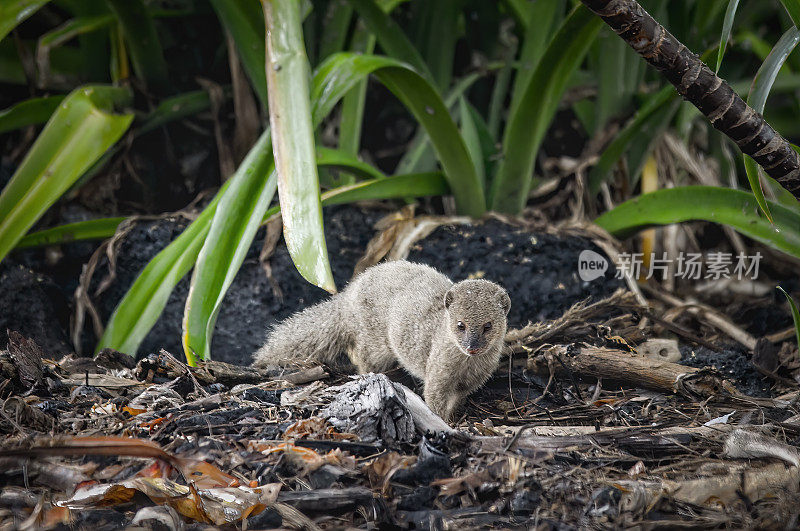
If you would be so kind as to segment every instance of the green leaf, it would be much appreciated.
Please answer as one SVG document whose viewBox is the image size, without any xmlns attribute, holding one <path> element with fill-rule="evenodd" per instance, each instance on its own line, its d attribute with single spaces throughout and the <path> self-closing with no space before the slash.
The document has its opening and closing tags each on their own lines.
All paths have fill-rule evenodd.
<svg viewBox="0 0 800 531">
<path fill-rule="evenodd" d="M 435 0 L 437 1 L 416 3 L 415 7 L 419 10 L 416 19 L 416 40 L 426 65 L 430 68 L 433 77 L 439 90 L 444 92 L 450 86 L 455 60 L 455 52 L 456 44 L 460 36 L 459 25 L 460 11 L 462 0 Z"/>
<path fill-rule="evenodd" d="M 264 108 L 268 106 L 267 85 L 265 70 L 265 31 L 264 20 L 258 0 L 210 0 L 213 8 L 217 14 L 227 32 L 232 36 L 244 69 Z"/>
<path fill-rule="evenodd" d="M 197 90 L 178 95 L 173 97 L 162 100 L 157 107 L 148 114 L 136 131 L 137 136 L 151 131 L 167 123 L 197 114 L 209 108 L 211 104 L 210 98 L 208 92 L 204 90 Z"/>
<path fill-rule="evenodd" d="M 206 238 L 218 203 L 232 180 L 228 180 L 213 199 L 193 222 L 172 242 L 149 261 L 115 309 L 110 318 L 96 348 L 96 353 L 105 348 L 110 348 L 133 355 L 162 312 L 174 287 L 191 269 Z"/>
<path fill-rule="evenodd" d="M 30 125 L 34 125 L 46 122 L 58 106 L 64 100 L 64 96 L 50 96 L 48 97 L 32 98 L 18 103 L 7 109 L 0 111 L 0 133 L 2 133 Z"/>
<path fill-rule="evenodd" d="M 598 225 L 617 237 L 625 238 L 644 228 L 693 220 L 702 220 L 725 224 L 753 239 L 796 257 L 800 257 L 800 215 L 777 203 L 770 204 L 775 226 L 760 216 L 758 206 L 752 194 L 743 191 L 709 186 L 686 186 L 661 190 L 643 195 L 623 203 L 595 220 Z"/>
<path fill-rule="evenodd" d="M 343 4 L 339 2 L 330 2 L 324 15 L 322 29 L 322 33 L 319 42 L 319 55 L 320 59 L 324 59 L 334 53 L 344 51 L 347 35 L 352 17 L 353 9 L 349 4 Z"/>
<path fill-rule="evenodd" d="M 168 70 L 161 45 L 152 18 L 141 0 L 106 0 L 109 6 L 119 21 L 130 55 L 134 70 L 138 77 L 142 80 L 153 90 L 166 93 L 169 89 Z"/>
<path fill-rule="evenodd" d="M 463 96 L 459 100 L 459 119 L 462 137 L 478 176 L 481 188 L 485 189 L 485 179 L 484 158 L 481 146 L 481 142 L 476 124 L 469 109 L 469 105 Z"/>
<path fill-rule="evenodd" d="M 792 27 L 783 34 L 760 67 L 754 79 L 748 99 L 748 104 L 752 106 L 757 112 L 763 113 L 766 101 L 779 72 L 784 64 L 789 55 L 800 41 L 800 30 L 796 27 Z"/>
<path fill-rule="evenodd" d="M 397 60 L 408 63 L 412 67 L 432 85 L 435 86 L 435 80 L 427 65 L 421 55 L 408 38 L 397 23 L 372 0 L 347 0 L 356 10 L 367 27 L 376 38 L 379 44 L 386 54 Z"/>
<path fill-rule="evenodd" d="M 516 52 L 516 43 L 512 43 L 504 52 L 504 67 L 496 74 L 489 103 L 488 116 L 488 128 L 493 138 L 498 138 L 504 118 L 508 110 L 505 103 L 508 96 L 508 88 L 510 84 L 514 64 L 512 60 Z"/>
<path fill-rule="evenodd" d="M 724 18 L 722 31 L 719 43 L 715 72 L 719 72 L 728 41 L 729 41 L 732 28 L 739 0 L 729 0 Z"/>
<path fill-rule="evenodd" d="M 357 155 L 359 151 L 366 101 L 367 79 L 363 79 L 354 86 L 342 99 L 341 116 L 339 126 L 339 133 L 338 144 L 340 149 L 353 155 Z M 376 41 L 375 36 L 367 31 L 360 21 L 353 34 L 350 50 L 357 53 L 369 54 L 373 53 Z"/>
<path fill-rule="evenodd" d="M 427 171 L 435 162 L 430 139 L 423 128 L 419 128 L 397 166 L 395 173 L 401 174 Z M 445 105 L 452 113 L 459 98 L 463 95 L 479 80 L 484 76 L 479 73 L 470 73 L 458 80 L 444 98 Z M 495 65 L 494 69 L 488 67 L 486 71 L 501 68 L 505 65 Z"/>
<path fill-rule="evenodd" d="M 22 64 L 19 57 L 18 51 L 12 39 L 0 40 L 0 82 L 18 85 L 27 85 L 28 83 Z"/>
<path fill-rule="evenodd" d="M 664 87 L 658 92 L 650 96 L 602 153 L 597 163 L 592 169 L 589 175 L 589 189 L 593 195 L 599 191 L 601 183 L 611 175 L 611 170 L 632 143 L 652 119 L 662 119 L 658 111 L 665 108 L 672 102 L 677 101 L 677 93 L 671 85 Z"/>
<path fill-rule="evenodd" d="M 196 366 L 198 359 L 211 359 L 211 337 L 224 296 L 238 271 L 249 249 L 260 223 L 274 196 L 277 183 L 271 152 L 271 142 L 269 130 L 261 135 L 231 179 L 231 184 L 222 196 L 217 206 L 204 244 L 198 255 L 184 312 L 182 342 L 187 361 L 191 366 Z"/>
<path fill-rule="evenodd" d="M 383 179 L 387 176 L 373 166 L 360 160 L 355 156 L 345 151 L 317 146 L 316 150 L 317 164 L 321 166 L 325 166 L 343 170 L 354 175 L 369 179 Z"/>
<path fill-rule="evenodd" d="M 325 192 L 321 196 L 323 206 L 329 206 L 367 200 L 379 200 L 396 199 L 410 197 L 420 197 L 444 195 L 450 192 L 447 182 L 441 172 L 424 172 L 419 173 L 399 175 L 386 178 L 360 182 L 355 184 L 343 186 Z M 275 206 L 268 210 L 265 216 L 265 220 L 269 220 L 273 216 L 280 212 L 280 206 Z"/>
<path fill-rule="evenodd" d="M 113 14 L 105 14 L 95 16 L 79 17 L 72 19 L 55 29 L 42 35 L 38 41 L 36 55 L 36 60 L 39 71 L 40 85 L 46 85 L 49 77 L 50 69 L 50 50 L 80 35 L 86 34 L 108 26 L 115 21 Z"/>
<path fill-rule="evenodd" d="M 780 0 L 789 15 L 795 27 L 800 28 L 800 0 Z"/>
<path fill-rule="evenodd" d="M 590 133 L 595 134 L 606 126 L 611 119 L 622 114 L 623 110 L 630 104 L 632 97 L 638 90 L 643 70 L 638 68 L 645 62 L 629 47 L 625 41 L 608 28 L 602 28 L 589 59 L 589 63 L 597 78 L 597 94 L 594 104 L 593 129 Z"/>
<path fill-rule="evenodd" d="M 106 239 L 114 235 L 119 225 L 127 218 L 121 217 L 103 218 L 66 224 L 31 233 L 21 238 L 15 247 L 17 249 L 49 245 L 55 245 L 88 240 Z"/>
<path fill-rule="evenodd" d="M 800 30 L 795 26 L 785 32 L 762 64 L 757 73 L 747 99 L 748 104 L 759 113 L 763 113 L 766 101 L 776 78 L 787 58 L 800 40 Z M 751 157 L 744 154 L 744 163 L 749 184 L 758 204 L 769 220 L 772 221 L 772 215 L 765 197 L 760 176 L 762 171 Z"/>
<path fill-rule="evenodd" d="M 322 203 L 326 206 L 349 203 L 357 201 L 396 199 L 408 197 L 421 197 L 443 195 L 450 191 L 445 178 L 441 172 L 425 172 L 421 173 L 400 175 L 377 180 L 365 181 L 331 190 L 322 194 Z"/>
<path fill-rule="evenodd" d="M 327 255 L 319 194 L 319 182 L 315 160 L 314 128 L 312 124 L 308 82 L 310 76 L 308 60 L 305 55 L 299 6 L 294 0 L 263 0 L 263 6 L 267 30 L 267 75 L 270 119 L 280 202 L 283 206 L 284 237 L 291 257 L 300 274 L 311 283 L 331 292 L 336 291 Z"/>
<path fill-rule="evenodd" d="M 389 57 L 339 53 L 330 57 L 320 65 L 315 75 L 312 93 L 314 124 L 318 123 L 333 107 L 340 98 L 361 79 L 372 73 L 411 111 L 429 135 L 443 167 L 460 212 L 475 217 L 482 215 L 485 210 L 485 200 L 477 173 L 463 140 L 445 105 L 433 86 L 408 66 Z"/>
<path fill-rule="evenodd" d="M 791 312 L 792 315 L 796 333 L 796 339 L 799 349 L 800 347 L 800 313 L 796 304 L 790 295 L 781 287 L 777 285 L 776 289 L 780 290 L 785 296 L 789 303 Z"/>
<path fill-rule="evenodd" d="M 511 105 L 509 109 L 509 115 L 515 114 L 519 101 L 545 50 L 559 19 L 564 14 L 564 2 L 560 0 L 550 0 L 548 1 L 539 1 L 529 4 L 528 19 L 525 23 L 524 39 L 520 53 L 518 68 L 513 85 Z"/>
<path fill-rule="evenodd" d="M 503 2 L 515 21 L 523 30 L 527 31 L 531 22 L 531 13 L 539 4 L 551 2 L 534 2 L 533 4 L 527 0 L 503 0 Z"/>
<path fill-rule="evenodd" d="M 515 113 L 510 118 L 504 134 L 503 145 L 503 156 L 497 174 L 492 183 L 490 198 L 491 208 L 500 212 L 519 213 L 526 203 L 531 184 L 535 158 L 548 127 L 557 109 L 558 104 L 571 76 L 580 64 L 602 25 L 602 21 L 581 4 L 575 8 L 561 26 L 549 45 L 525 89 Z"/>
<path fill-rule="evenodd" d="M 2 40 L 11 30 L 46 4 L 50 0 L 3 0 L 0 4 L 0 40 Z"/>
<path fill-rule="evenodd" d="M 74 90 L 62 103 L 52 116 L 0 196 L 0 261 L 39 218 L 70 186 L 96 160 L 123 135 L 133 121 L 133 114 L 111 114 L 116 103 L 129 101 L 130 93 L 126 89 L 98 86 L 88 86 Z"/>
</svg>

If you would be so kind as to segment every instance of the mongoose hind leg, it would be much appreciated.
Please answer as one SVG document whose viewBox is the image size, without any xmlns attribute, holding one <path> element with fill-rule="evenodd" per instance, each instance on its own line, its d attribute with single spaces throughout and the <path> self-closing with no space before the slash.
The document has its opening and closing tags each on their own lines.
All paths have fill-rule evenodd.
<svg viewBox="0 0 800 531">
<path fill-rule="evenodd" d="M 396 361 L 394 357 L 377 353 L 374 348 L 369 348 L 362 343 L 357 343 L 353 349 L 349 353 L 350 360 L 360 374 L 364 374 L 372 372 L 376 373 L 380 373 L 388 371 L 396 367 Z"/>
</svg>

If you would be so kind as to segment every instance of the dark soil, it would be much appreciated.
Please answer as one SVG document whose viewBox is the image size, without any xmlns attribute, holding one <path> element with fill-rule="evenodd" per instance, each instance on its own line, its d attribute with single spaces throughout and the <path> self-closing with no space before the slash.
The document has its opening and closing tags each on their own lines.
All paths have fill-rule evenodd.
<svg viewBox="0 0 800 531">
<path fill-rule="evenodd" d="M 562 238 L 546 234 L 535 234 L 493 219 L 470 226 L 443 226 L 413 247 L 408 260 L 430 264 L 457 281 L 471 277 L 484 277 L 505 285 L 512 298 L 510 326 L 521 326 L 527 322 L 558 317 L 572 304 L 588 297 L 599 298 L 610 295 L 622 282 L 614 278 L 613 266 L 603 278 L 585 283 L 577 277 L 577 256 L 584 248 L 601 252 L 589 241 L 575 237 Z M 279 289 L 277 294 L 257 258 L 265 237 L 263 229 L 258 234 L 226 297 L 219 315 L 212 345 L 214 359 L 239 364 L 249 363 L 251 354 L 265 339 L 268 327 L 298 310 L 323 300 L 328 294 L 304 281 L 295 268 L 282 241 L 270 260 L 273 278 Z M 188 221 L 179 217 L 137 224 L 120 243 L 117 254 L 116 277 L 108 290 L 93 299 L 104 323 L 147 262 L 184 229 Z M 324 213 L 328 249 L 334 278 L 340 290 L 346 285 L 374 232 L 373 226 L 387 211 L 350 206 L 327 208 Z M 179 355 L 181 322 L 190 279 L 188 274 L 174 290 L 163 313 L 138 350 L 140 356 L 164 349 Z M 54 311 L 42 312 L 35 306 L 20 304 L 27 290 L 18 288 L 14 306 L 23 310 L 18 316 L 20 322 L 39 322 L 25 311 L 28 306 L 38 315 L 45 316 L 39 328 L 28 328 L 27 337 L 65 337 L 67 317 L 57 319 L 48 317 Z M 60 312 L 66 316 L 65 300 L 70 300 L 76 286 L 74 278 L 58 275 L 59 289 L 51 280 L 39 285 L 41 291 L 46 285 L 59 302 Z M 87 319 L 82 339 L 82 349 L 85 354 L 93 352 L 96 337 Z M 18 260 L 45 268 L 43 253 L 38 250 L 16 256 Z M 108 273 L 107 264 L 102 261 L 95 274 L 92 293 Z M 80 253 L 64 252 L 65 259 L 85 261 L 89 257 L 85 247 Z M 0 314 L 10 316 L 16 311 L 5 298 L 0 300 Z M 54 272 L 69 265 L 60 263 L 47 269 Z M 47 325 L 56 325 L 45 333 L 40 329 Z M 63 352 L 66 347 L 63 341 L 56 352 Z M 52 344 L 54 339 L 45 339 L 44 344 Z"/>
<path fill-rule="evenodd" d="M 718 370 L 726 378 L 733 382 L 740 392 L 749 396 L 764 397 L 771 397 L 772 380 L 758 372 L 753 365 L 749 351 L 740 345 L 736 344 L 720 344 L 718 351 L 714 351 L 703 346 L 696 347 L 686 346 L 681 346 L 681 353 L 683 357 L 681 363 L 693 367 L 708 367 Z"/>
<path fill-rule="evenodd" d="M 0 344 L 3 348 L 8 343 L 7 330 L 13 330 L 29 338 L 34 338 L 43 349 L 54 357 L 59 357 L 71 352 L 67 332 L 69 321 L 69 300 L 58 286 L 49 278 L 20 265 L 11 265 L 3 268 L 0 278 Z"/>
<path fill-rule="evenodd" d="M 601 250 L 588 240 L 577 237 L 563 238 L 547 234 L 532 233 L 523 229 L 512 227 L 498 220 L 490 220 L 479 224 L 467 226 L 460 225 L 440 227 L 427 238 L 413 247 L 408 260 L 432 265 L 456 281 L 468 278 L 485 278 L 499 283 L 505 287 L 511 296 L 512 304 L 509 314 L 509 327 L 522 327 L 529 321 L 539 321 L 557 318 L 574 303 L 587 298 L 597 299 L 606 297 L 623 284 L 621 280 L 614 278 L 617 270 L 611 265 L 603 277 L 587 283 L 578 277 L 578 256 L 582 250 L 589 249 L 602 254 Z"/>
</svg>

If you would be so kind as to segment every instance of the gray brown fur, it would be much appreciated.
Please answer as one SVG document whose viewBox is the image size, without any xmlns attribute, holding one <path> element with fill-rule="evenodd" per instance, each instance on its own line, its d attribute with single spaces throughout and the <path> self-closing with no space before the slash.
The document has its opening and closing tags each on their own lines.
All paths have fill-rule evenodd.
<svg viewBox="0 0 800 531">
<path fill-rule="evenodd" d="M 379 264 L 361 273 L 340 293 L 289 318 L 275 327 L 265 345 L 255 353 L 254 366 L 279 366 L 302 360 L 314 360 L 333 364 L 344 353 L 361 373 L 387 371 L 399 365 L 424 383 L 424 397 L 429 406 L 446 421 L 451 421 L 468 394 L 485 384 L 498 365 L 504 342 L 510 300 L 503 287 L 485 280 L 470 280 L 454 283 L 431 267 L 402 261 Z"/>
</svg>

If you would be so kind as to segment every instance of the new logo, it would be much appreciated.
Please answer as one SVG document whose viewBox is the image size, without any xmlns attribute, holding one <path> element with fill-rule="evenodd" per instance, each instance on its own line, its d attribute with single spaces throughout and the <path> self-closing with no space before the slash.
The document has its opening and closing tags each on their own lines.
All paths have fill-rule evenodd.
<svg viewBox="0 0 800 531">
<path fill-rule="evenodd" d="M 602 255 L 591 250 L 583 250 L 578 257 L 578 273 L 581 280 L 588 282 L 596 279 L 604 275 L 609 266 L 607 259 Z"/>
</svg>

